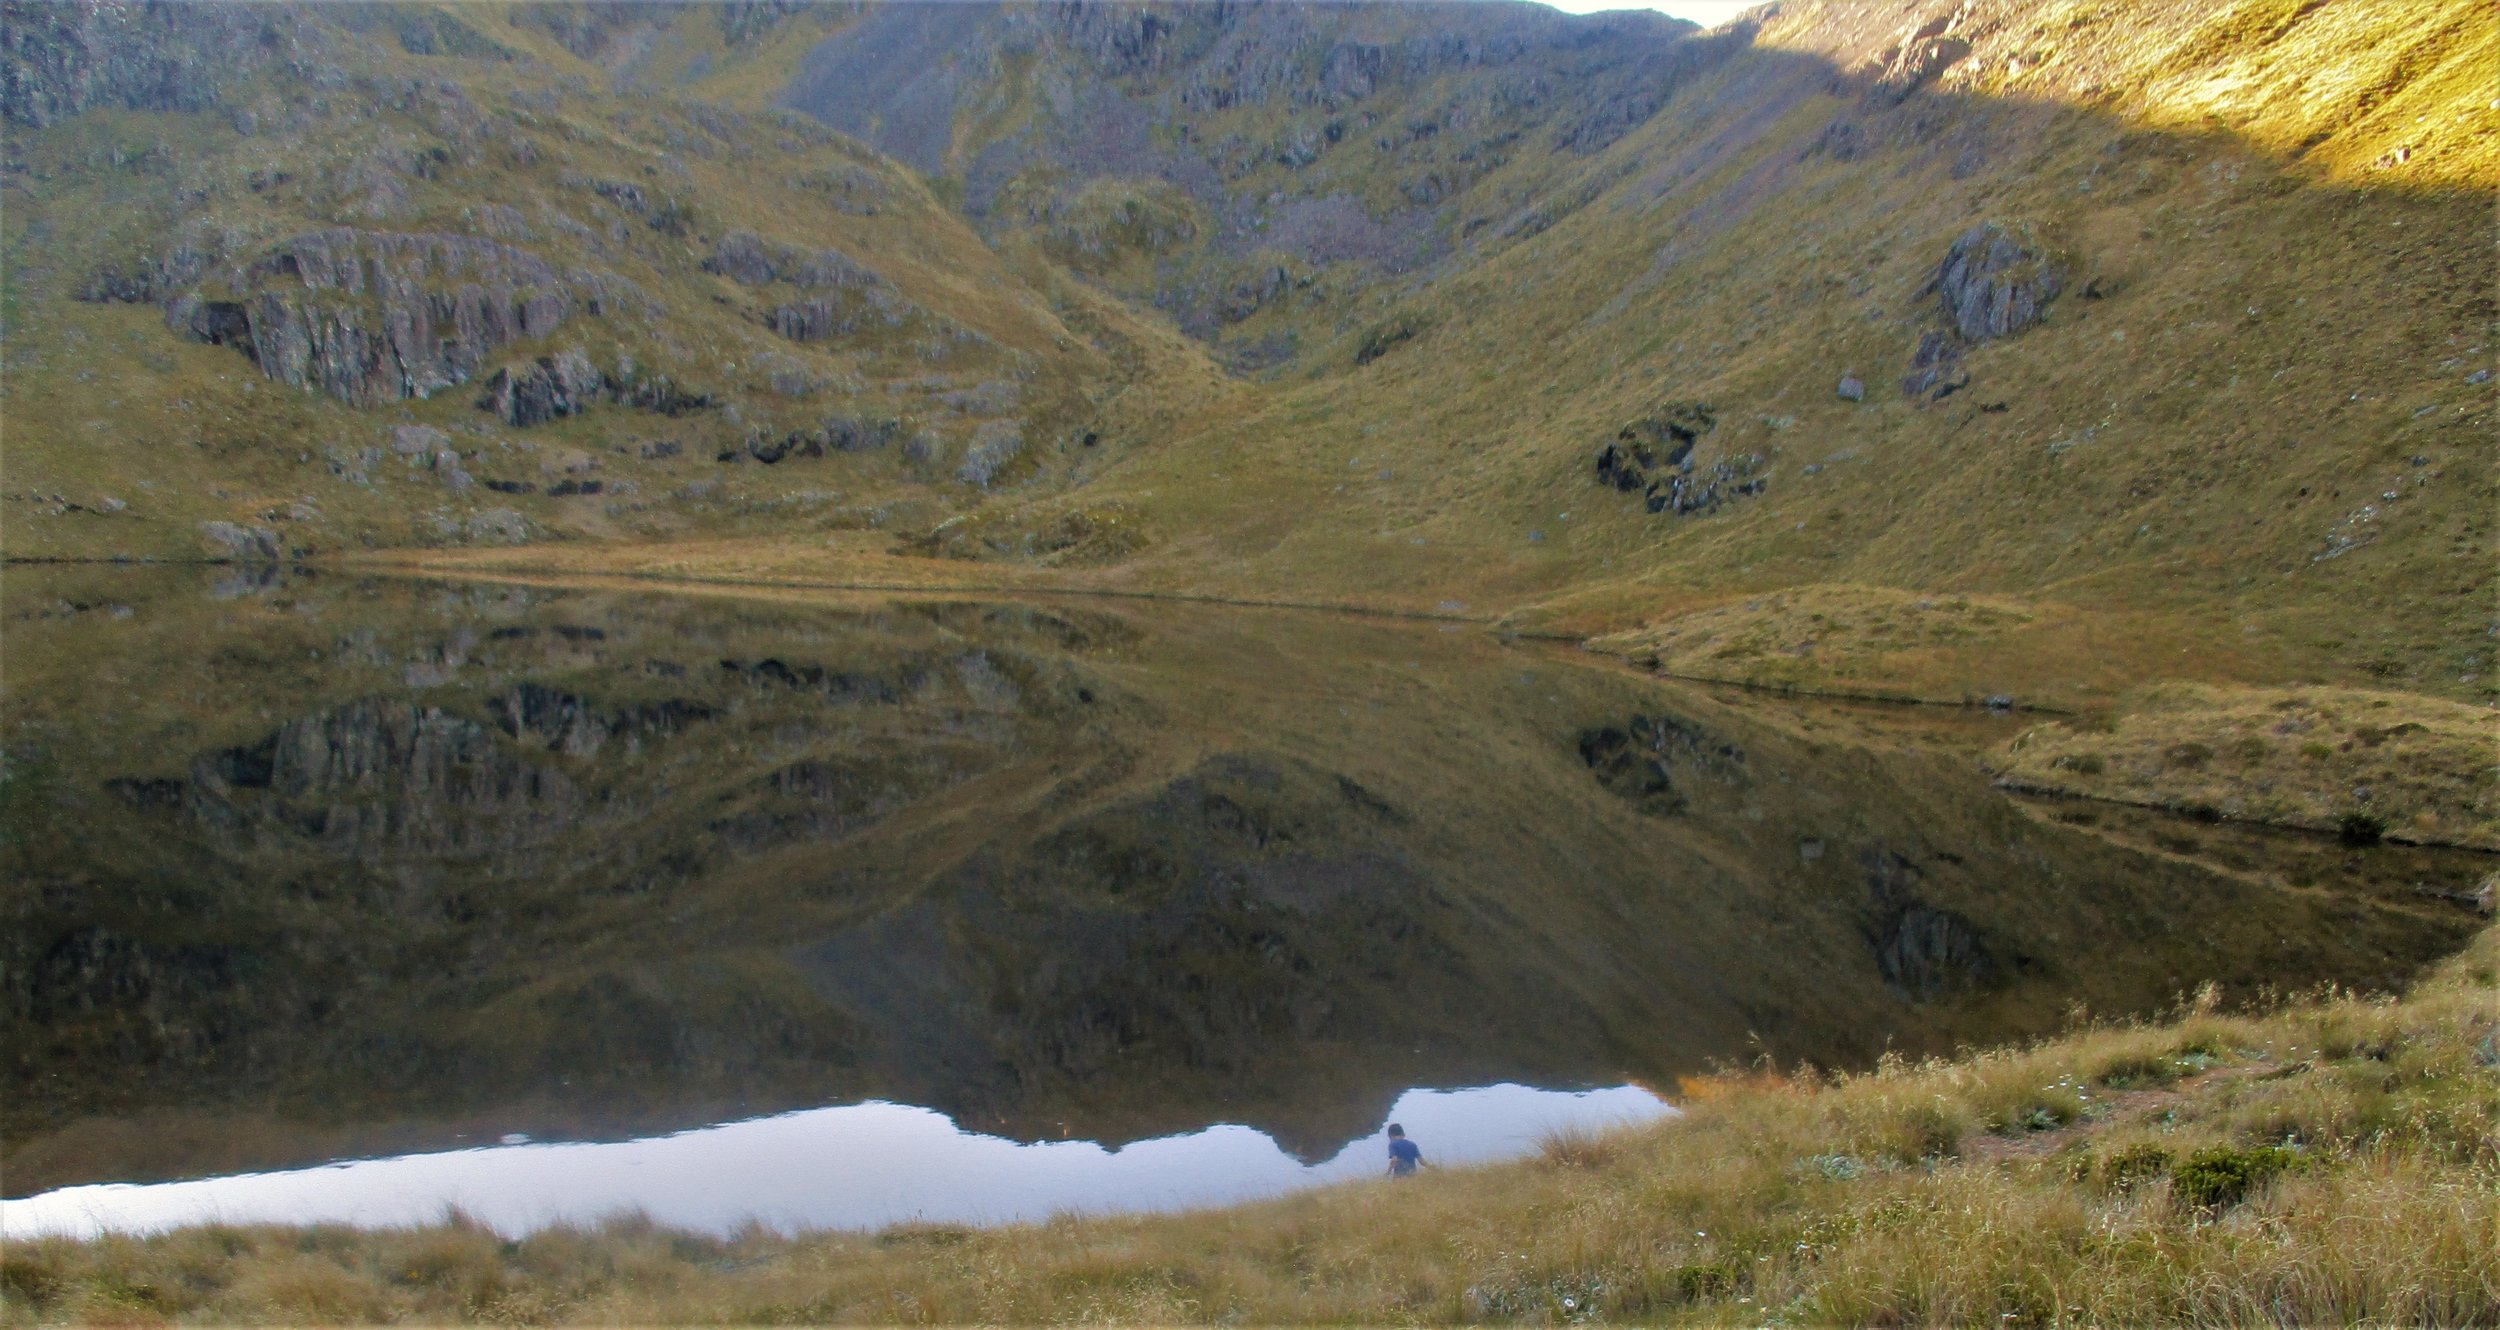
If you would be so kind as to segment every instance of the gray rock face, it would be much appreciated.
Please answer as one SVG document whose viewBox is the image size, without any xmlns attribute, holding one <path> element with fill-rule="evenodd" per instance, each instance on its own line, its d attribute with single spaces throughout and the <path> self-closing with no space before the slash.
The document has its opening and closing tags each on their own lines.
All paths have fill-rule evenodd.
<svg viewBox="0 0 2500 1330">
<path fill-rule="evenodd" d="M 753 287 L 781 281 L 805 289 L 891 289 L 883 277 L 832 249 L 807 251 L 765 240 L 751 232 L 734 232 L 722 238 L 701 264 L 704 270 Z"/>
<path fill-rule="evenodd" d="M 203 823 L 254 839 L 303 837 L 362 852 L 407 854 L 506 849 L 533 844 L 570 829 L 593 801 L 548 754 L 587 760 L 608 744 L 640 745 L 669 736 L 713 714 L 698 702 L 664 701 L 626 708 L 603 708 L 541 684 L 524 683 L 488 703 L 496 723 L 488 724 L 438 708 L 378 697 L 294 719 L 258 743 L 204 753 L 193 761 L 187 782 L 154 782 L 121 790 L 126 798 L 179 805 Z"/>
<path fill-rule="evenodd" d="M 2038 323 L 2064 286 L 2067 275 L 2064 264 L 1992 221 L 1974 227 L 1957 237 L 1925 288 L 1937 297 L 1942 315 L 1965 340 L 1976 343 L 2012 335 Z"/>
<path fill-rule="evenodd" d="M 767 241 L 750 232 L 734 232 L 720 240 L 702 265 L 705 270 L 748 286 L 785 285 L 809 293 L 804 297 L 775 305 L 762 316 L 766 326 L 789 340 L 805 343 L 851 336 L 872 328 L 900 328 L 918 309 L 881 276 L 832 249 L 803 250 Z"/>
<path fill-rule="evenodd" d="M 1866 72 L 1873 76 L 1865 100 L 1872 107 L 1894 106 L 1971 53 L 1971 43 L 1952 34 L 1953 18 L 1938 18 L 1904 33 L 1901 41 L 1873 57 Z"/>
<path fill-rule="evenodd" d="M 2040 322 L 2067 281 L 2066 263 L 2033 241 L 1994 221 L 1975 226 L 1958 236 L 1921 291 L 1921 297 L 1933 297 L 1946 328 L 1923 333 L 1901 386 L 1906 398 L 1938 400 L 1968 385 L 1969 375 L 1960 362 L 1967 347 L 2016 334 Z"/>
<path fill-rule="evenodd" d="M 1854 376 L 1845 376 L 1838 382 L 1837 395 L 1842 399 L 1853 402 L 1863 402 L 1865 395 L 1865 386 L 1863 381 Z"/>
<path fill-rule="evenodd" d="M 428 454 L 449 446 L 449 436 L 434 428 L 418 425 L 394 426 L 391 432 L 391 451 L 404 457 Z"/>
<path fill-rule="evenodd" d="M 266 528 L 248 527 L 224 521 L 210 521 L 202 524 L 201 530 L 212 548 L 214 556 L 230 562 L 245 563 L 276 563 L 283 557 L 278 535 Z"/>
<path fill-rule="evenodd" d="M 1960 366 L 1962 346 L 1948 333 L 1932 330 L 1923 334 L 1901 385 L 1904 396 L 1914 399 L 1940 400 L 1968 384 L 1969 373 Z"/>
<path fill-rule="evenodd" d="M 808 343 L 848 337 L 875 327 L 898 327 L 905 321 L 898 301 L 876 298 L 876 292 L 850 296 L 822 296 L 776 305 L 767 312 L 762 321 L 777 334 L 793 342 Z"/>
<path fill-rule="evenodd" d="M 425 396 L 470 381 L 496 347 L 550 335 L 577 313 L 648 307 L 637 288 L 611 274 L 560 271 L 535 253 L 488 239 L 436 233 L 397 233 L 334 228 L 285 241 L 258 260 L 225 276 L 234 298 L 208 298 L 196 289 L 167 299 L 167 326 L 196 340 L 233 346 L 249 355 L 269 378 L 361 405 Z M 163 285 L 157 276 L 113 274 L 93 285 L 143 295 Z M 171 275 L 188 266 L 169 259 L 151 271 Z"/>
<path fill-rule="evenodd" d="M 551 357 L 540 357 L 533 363 L 499 369 L 478 401 L 479 408 L 491 411 L 508 425 L 528 427 L 578 413 L 597 400 L 604 385 L 603 375 L 576 349 Z"/>
<path fill-rule="evenodd" d="M 266 66 L 278 51 L 299 50 L 307 29 L 279 7 L 242 4 L 186 3 L 102 3 L 97 0 L 13 0 L 0 6 L 0 120 L 40 129 L 93 107 L 115 106 L 139 111 L 197 111 L 215 105 L 224 87 Z"/>
<path fill-rule="evenodd" d="M 159 255 L 146 256 L 99 270 L 75 294 L 83 301 L 160 304 L 195 284 L 218 262 L 218 255 L 185 242 Z"/>
</svg>

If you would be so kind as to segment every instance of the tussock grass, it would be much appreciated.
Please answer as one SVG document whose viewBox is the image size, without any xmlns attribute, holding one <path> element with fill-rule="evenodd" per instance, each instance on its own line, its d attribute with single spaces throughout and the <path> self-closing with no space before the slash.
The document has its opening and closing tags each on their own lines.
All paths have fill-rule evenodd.
<svg viewBox="0 0 2500 1330">
<path fill-rule="evenodd" d="M 2042 726 L 2012 740 L 2003 756 L 2005 775 L 2026 787 L 2338 832 L 2355 841 L 2391 838 L 2500 848 L 2500 748 L 2495 748 L 2490 714 L 2481 708 L 2412 694 L 2336 688 L 2258 689 L 2170 684 L 2139 690 L 2122 713 Z"/>
<path fill-rule="evenodd" d="M 10 1322 L 476 1321 L 480 1322 L 1669 1320 L 1685 1324 L 2500 1324 L 2500 930 L 2490 930 L 2401 999 L 2328 992 L 2236 1015 L 2204 993 L 2160 1022 L 2090 1026 L 2035 1044 L 1918 1063 L 1892 1058 L 1865 1074 L 1757 1073 L 1691 1086 L 1681 1121 L 1602 1137 L 1559 1135 L 1520 1164 L 1355 1184 L 1235 1209 L 1177 1216 L 1070 1220 L 995 1230 L 910 1225 L 875 1234 L 684 1234 L 637 1216 L 507 1239 L 457 1215 L 415 1231 L 201 1227 L 156 1236 L 24 1242 L 7 1251 L 0 1306 Z"/>
</svg>

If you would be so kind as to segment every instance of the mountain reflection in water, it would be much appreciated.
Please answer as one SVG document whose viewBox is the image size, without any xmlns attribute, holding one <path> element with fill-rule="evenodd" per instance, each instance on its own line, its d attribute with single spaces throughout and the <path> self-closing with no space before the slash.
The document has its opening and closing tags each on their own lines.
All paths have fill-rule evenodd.
<svg viewBox="0 0 2500 1330">
<path fill-rule="evenodd" d="M 1408 1086 L 1648 1086 L 1762 1055 L 1840 1066 L 2053 1030 L 2076 1002 L 2106 1016 L 2153 1009 L 2211 979 L 2233 994 L 2333 982 L 2385 988 L 2463 940 L 2473 920 L 2413 888 L 2478 869 L 2390 845 L 2363 852 L 2214 828 L 2165 829 L 2156 844 L 2048 816 L 1992 790 L 1972 754 L 2019 722 L 1820 707 L 1662 684 L 1569 652 L 1420 624 L 1210 607 L 765 593 L 728 597 L 315 577 L 210 580 L 177 569 L 15 569 L 0 590 L 0 663 L 10 686 L 0 804 L 1 1171 L 12 1196 L 87 1182 L 191 1178 L 443 1149 L 516 1131 L 544 1140 L 617 1141 L 867 1099 L 923 1106 L 984 1137 L 1129 1143 L 1243 1123 L 1305 1161 L 1377 1127 Z"/>
<path fill-rule="evenodd" d="M 148 1185 L 109 1184 L 67 1188 L 0 1208 L 0 1237 L 147 1231 L 198 1223 L 344 1223 L 370 1227 L 415 1225 L 439 1220 L 451 1207 L 507 1235 L 632 1212 L 674 1227 L 728 1234 L 752 1220 L 780 1229 L 877 1228 L 904 1222 L 980 1224 L 1039 1220 L 1065 1213 L 1186 1209 L 1251 1200 L 1317 1184 L 1380 1176 L 1386 1139 L 1375 1131 L 1315 1163 L 1300 1162 L 1255 1128 L 1226 1124 L 1109 1149 L 1090 1141 L 1017 1142 L 963 1131 L 933 1110 L 874 1102 L 787 1114 L 631 1142 L 511 1145 L 338 1164 L 297 1171 Z M 1390 1110 L 1437 1166 L 1481 1163 L 1529 1154 L 1550 1134 L 1600 1130 L 1649 1121 L 1674 1111 L 1637 1086 L 1567 1093 L 1504 1085 L 1453 1091 L 1410 1090 Z"/>
</svg>

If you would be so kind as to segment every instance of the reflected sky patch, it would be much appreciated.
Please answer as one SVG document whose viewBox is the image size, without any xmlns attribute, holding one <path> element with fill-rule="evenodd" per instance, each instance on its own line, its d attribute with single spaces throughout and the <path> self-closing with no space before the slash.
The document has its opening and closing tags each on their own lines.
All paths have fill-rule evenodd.
<svg viewBox="0 0 2500 1330">
<path fill-rule="evenodd" d="M 752 1220 L 777 1228 L 875 1228 L 902 1222 L 998 1224 L 1076 1213 L 1166 1211 L 1234 1203 L 1384 1172 L 1386 1142 L 1378 1129 L 1322 1162 L 1304 1165 L 1255 1128 L 1231 1124 L 1110 1148 L 1088 1141 L 1024 1143 L 965 1131 L 935 1110 L 874 1101 L 773 1116 L 629 1142 L 512 1144 L 172 1183 L 86 1185 L 0 1203 L 0 1232 L 11 1238 L 147 1231 L 200 1223 L 339 1223 L 377 1227 L 433 1223 L 453 1206 L 506 1235 L 637 1210 L 665 1225 L 724 1234 Z M 1386 1121 L 1398 1121 L 1435 1165 L 1485 1163 L 1532 1153 L 1547 1132 L 1640 1124 L 1675 1112 L 1653 1094 L 1634 1086 L 1571 1092 L 1505 1084 L 1458 1090 L 1410 1090 L 1399 1097 Z"/>
</svg>

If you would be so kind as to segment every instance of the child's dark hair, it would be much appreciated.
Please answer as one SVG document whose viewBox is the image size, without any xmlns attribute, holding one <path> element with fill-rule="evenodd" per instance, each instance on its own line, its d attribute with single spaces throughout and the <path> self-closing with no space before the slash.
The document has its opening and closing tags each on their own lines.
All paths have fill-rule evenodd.
<svg viewBox="0 0 2500 1330">
<path fill-rule="evenodd" d="M 1401 1125 L 1396 1123 L 1390 1123 L 1386 1130 L 1386 1134 L 1392 1137 L 1403 1137 L 1405 1133 Z"/>
</svg>

